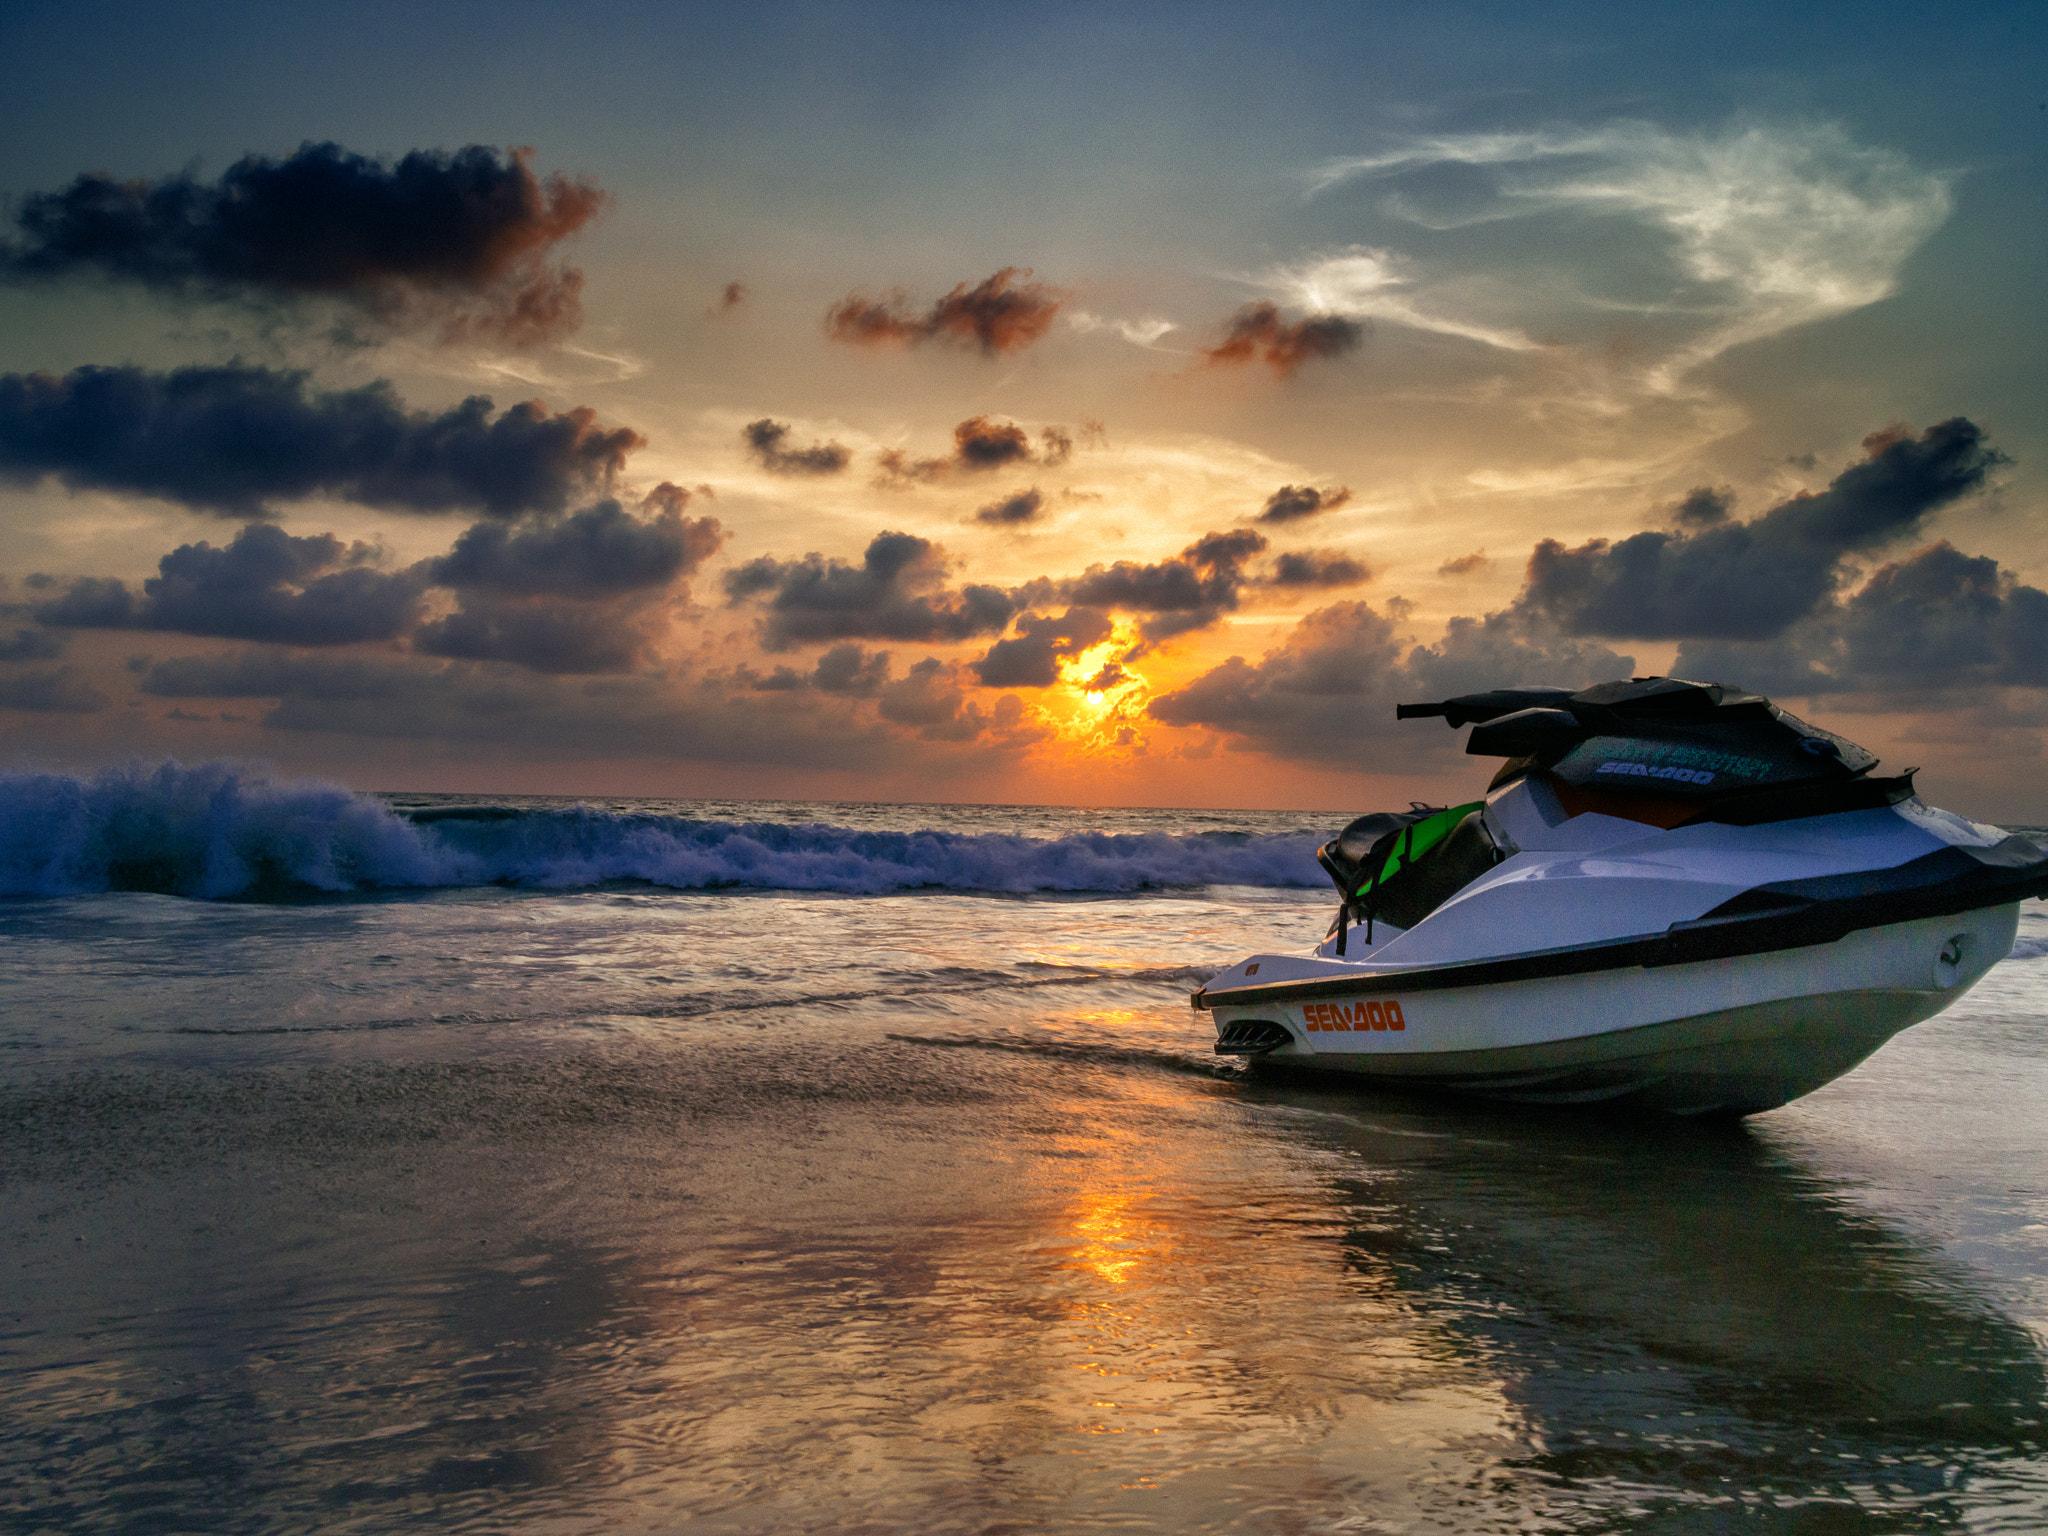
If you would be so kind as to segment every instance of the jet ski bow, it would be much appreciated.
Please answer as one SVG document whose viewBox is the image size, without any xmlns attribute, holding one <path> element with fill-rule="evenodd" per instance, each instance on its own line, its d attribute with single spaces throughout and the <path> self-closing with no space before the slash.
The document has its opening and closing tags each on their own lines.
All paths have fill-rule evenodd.
<svg viewBox="0 0 2048 1536">
<path fill-rule="evenodd" d="M 1466 752 L 1506 759 L 1482 800 L 1359 816 L 1318 853 L 1340 896 L 1326 940 L 1300 953 L 1254 955 L 1221 973 L 1191 999 L 1216 1017 L 1218 1051 L 1268 1063 L 1527 1102 L 1631 1104 L 1683 1113 L 1745 1114 L 1777 1107 L 1849 1071 L 1896 1033 L 1947 1008 L 2013 947 L 2021 899 L 2048 894 L 2048 850 L 2034 839 L 1926 806 L 1913 791 L 1913 770 L 1883 777 L 1872 753 L 1734 686 L 1653 677 L 1572 690 L 1523 686 L 1398 707 L 1396 716 L 1471 727 Z"/>
</svg>

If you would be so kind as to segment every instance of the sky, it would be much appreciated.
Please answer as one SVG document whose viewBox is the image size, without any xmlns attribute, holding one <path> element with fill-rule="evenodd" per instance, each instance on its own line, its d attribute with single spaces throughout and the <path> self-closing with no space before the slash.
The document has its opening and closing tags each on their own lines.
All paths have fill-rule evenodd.
<svg viewBox="0 0 2048 1536">
<path fill-rule="evenodd" d="M 0 24 L 0 764 L 72 771 L 130 759 L 249 759 L 367 789 L 1354 810 L 1474 793 L 1491 771 L 1437 722 L 1396 722 L 1394 704 L 1486 688 L 1666 674 L 1742 685 L 1870 747 L 1941 803 L 2008 821 L 2048 823 L 2042 752 L 2048 725 L 2048 15 L 2035 6 L 830 5 L 57 6 L 17 0 Z"/>
</svg>

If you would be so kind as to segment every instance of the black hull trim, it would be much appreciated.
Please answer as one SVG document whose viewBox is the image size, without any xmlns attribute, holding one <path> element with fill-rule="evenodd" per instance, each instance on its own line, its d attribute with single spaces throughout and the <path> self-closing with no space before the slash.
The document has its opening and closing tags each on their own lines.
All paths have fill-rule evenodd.
<svg viewBox="0 0 2048 1536">
<path fill-rule="evenodd" d="M 1465 964 L 1381 970 L 1317 980 L 1267 983 L 1218 991 L 1199 989 L 1190 998 L 1197 1010 L 1349 996 L 1362 990 L 1407 993 L 1493 985 L 1635 967 L 1656 967 L 1828 944 L 1858 930 L 2005 905 L 2048 893 L 2048 854 L 2030 838 L 2014 835 L 1989 848 L 1947 848 L 1892 868 L 1762 885 L 1738 895 L 1698 919 L 1672 924 L 1665 932 Z"/>
</svg>

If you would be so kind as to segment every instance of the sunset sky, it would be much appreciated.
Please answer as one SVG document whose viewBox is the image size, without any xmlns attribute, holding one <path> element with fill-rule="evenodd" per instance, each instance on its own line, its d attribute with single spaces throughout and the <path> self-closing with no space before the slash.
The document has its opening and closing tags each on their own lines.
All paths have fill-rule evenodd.
<svg viewBox="0 0 2048 1536">
<path fill-rule="evenodd" d="M 1669 672 L 1742 684 L 1869 746 L 1939 802 L 2013 821 L 2048 823 L 2048 12 L 2019 6 L 377 6 L 324 8 L 13 3 L 0 28 L 0 763 L 74 770 L 124 758 L 249 758 L 371 789 L 1362 809 L 1476 790 L 1490 771 L 1437 722 L 1395 723 L 1393 704 L 1480 688 Z"/>
</svg>

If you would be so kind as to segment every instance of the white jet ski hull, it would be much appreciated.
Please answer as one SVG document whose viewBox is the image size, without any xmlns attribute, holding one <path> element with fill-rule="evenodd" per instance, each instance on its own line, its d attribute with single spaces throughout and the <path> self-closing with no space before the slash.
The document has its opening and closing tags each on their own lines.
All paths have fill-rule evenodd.
<svg viewBox="0 0 2048 1536">
<path fill-rule="evenodd" d="M 1442 985 L 1443 975 L 1378 974 L 1359 966 L 1341 980 L 1328 966 L 1293 956 L 1252 956 L 1231 974 L 1292 972 L 1318 995 L 1286 1000 L 1284 981 L 1271 1000 L 1236 1002 L 1227 990 L 1208 1004 L 1224 1041 L 1262 1022 L 1285 1029 L 1287 1041 L 1255 1052 L 1262 1063 L 1528 1103 L 1563 1104 L 1616 1103 L 1683 1114 L 1747 1114 L 1776 1108 L 1852 1070 L 1896 1033 L 1945 1009 L 2012 948 L 2019 915 L 2017 903 L 1863 929 L 1829 943 L 1738 956 L 1466 985 Z"/>
</svg>

